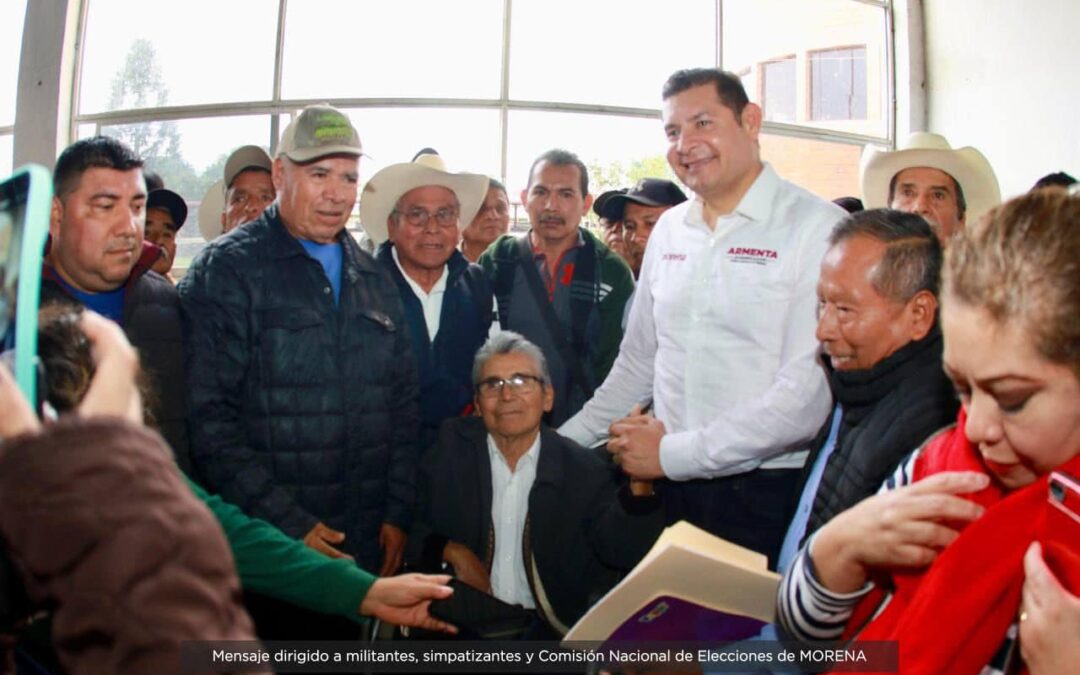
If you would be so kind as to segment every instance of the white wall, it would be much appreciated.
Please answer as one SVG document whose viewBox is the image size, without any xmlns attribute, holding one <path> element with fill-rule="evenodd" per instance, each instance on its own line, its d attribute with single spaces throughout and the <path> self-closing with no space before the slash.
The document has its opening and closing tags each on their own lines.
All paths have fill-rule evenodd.
<svg viewBox="0 0 1080 675">
<path fill-rule="evenodd" d="M 1004 199 L 1027 190 L 1040 177 L 1052 171 L 1064 171 L 1080 179 L 1080 77 L 1076 74 L 1080 59 L 1080 3 L 1075 0 L 924 0 L 928 94 L 928 130 L 945 135 L 954 147 L 972 145 L 983 151 L 996 171 Z"/>
</svg>

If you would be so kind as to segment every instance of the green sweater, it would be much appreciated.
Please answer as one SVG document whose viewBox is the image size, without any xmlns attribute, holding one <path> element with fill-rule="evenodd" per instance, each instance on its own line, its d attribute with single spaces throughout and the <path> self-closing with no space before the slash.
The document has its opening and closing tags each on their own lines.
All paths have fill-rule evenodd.
<svg viewBox="0 0 1080 675">
<path fill-rule="evenodd" d="M 185 477 L 190 489 L 210 510 L 221 524 L 232 551 L 243 589 L 261 593 L 317 612 L 343 616 L 360 623 L 359 607 L 376 577 L 357 566 L 352 560 L 330 558 L 289 537 L 268 522 L 248 517 L 238 508 L 209 493 Z"/>
</svg>

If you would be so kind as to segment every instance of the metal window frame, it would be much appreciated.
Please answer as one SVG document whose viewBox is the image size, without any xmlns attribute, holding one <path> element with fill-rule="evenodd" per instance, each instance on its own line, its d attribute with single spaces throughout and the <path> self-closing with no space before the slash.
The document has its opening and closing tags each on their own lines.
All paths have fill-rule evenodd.
<svg viewBox="0 0 1080 675">
<path fill-rule="evenodd" d="M 336 107 L 352 109 L 397 107 L 408 108 L 456 108 L 498 110 L 500 118 L 500 178 L 505 181 L 508 171 L 509 116 L 512 111 L 567 112 L 637 118 L 657 119 L 661 109 L 604 105 L 510 99 L 510 59 L 513 0 L 503 0 L 503 25 L 499 98 L 411 98 L 359 97 L 304 99 L 283 99 L 281 93 L 288 0 L 278 0 L 278 12 L 272 92 L 271 98 L 266 100 L 159 107 L 83 114 L 79 113 L 87 13 L 92 0 L 81 0 L 74 76 L 72 83 L 72 113 L 68 138 L 76 138 L 79 125 L 94 124 L 97 132 L 104 126 L 121 124 L 261 114 L 270 115 L 270 136 L 267 143 L 273 153 L 280 135 L 282 114 L 291 116 L 306 105 L 327 102 Z M 892 8 L 892 0 L 848 0 L 882 8 L 885 16 L 886 50 L 885 86 L 887 91 L 886 120 L 887 137 L 858 134 L 776 122 L 763 122 L 762 132 L 775 135 L 859 145 L 870 143 L 893 145 L 896 122 L 895 62 Z M 715 66 L 723 68 L 723 0 L 713 0 L 715 9 Z M 2 127 L 0 133 L 14 132 L 14 127 Z"/>
</svg>

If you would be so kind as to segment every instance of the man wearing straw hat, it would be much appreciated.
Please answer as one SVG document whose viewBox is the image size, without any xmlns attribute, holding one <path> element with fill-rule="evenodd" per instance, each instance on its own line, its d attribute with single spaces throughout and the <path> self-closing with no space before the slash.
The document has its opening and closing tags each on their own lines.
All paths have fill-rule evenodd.
<svg viewBox="0 0 1080 675">
<path fill-rule="evenodd" d="M 356 202 L 361 141 L 347 116 L 326 105 L 306 108 L 285 130 L 272 169 L 278 200 L 255 220 L 214 240 L 198 255 L 179 287 L 187 328 L 188 401 L 195 462 L 209 490 L 327 555 L 350 554 L 363 567 L 389 576 L 399 567 L 412 514 L 417 424 L 417 378 L 398 293 L 374 259 L 361 251 L 344 227 Z M 317 636 L 329 640 L 334 634 L 326 630 Z"/>
<path fill-rule="evenodd" d="M 867 209 L 886 207 L 921 215 L 931 224 L 943 245 L 967 223 L 1001 202 L 1000 191 L 994 171 L 982 153 L 972 147 L 953 149 L 943 136 L 926 132 L 914 132 L 896 151 L 884 151 L 869 145 L 864 149 L 860 165 L 860 180 L 863 200 Z"/>
<path fill-rule="evenodd" d="M 472 221 L 486 197 L 489 179 L 484 175 L 447 172 L 441 157 L 429 148 L 408 163 L 393 164 L 377 172 L 366 184 L 361 201 L 361 222 L 367 234 L 378 246 L 376 257 L 393 279 L 402 299 L 406 326 L 418 367 L 420 384 L 421 452 L 434 442 L 441 421 L 472 412 L 473 391 L 471 367 L 473 357 L 484 342 L 492 326 L 493 294 L 482 268 L 469 262 L 457 248 L 462 229 Z"/>
</svg>

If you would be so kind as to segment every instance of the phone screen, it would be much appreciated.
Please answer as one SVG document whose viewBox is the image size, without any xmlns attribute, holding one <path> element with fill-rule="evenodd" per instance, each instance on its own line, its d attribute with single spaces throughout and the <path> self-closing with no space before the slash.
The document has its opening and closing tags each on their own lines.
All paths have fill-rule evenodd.
<svg viewBox="0 0 1080 675">
<path fill-rule="evenodd" d="M 28 401 L 35 402 L 37 378 L 36 367 L 37 323 L 43 248 L 48 229 L 49 210 L 52 194 L 51 179 L 47 170 L 39 166 L 30 165 L 20 169 L 9 178 L 0 183 L 0 326 L 2 347 L 12 365 L 16 381 Z"/>
</svg>

